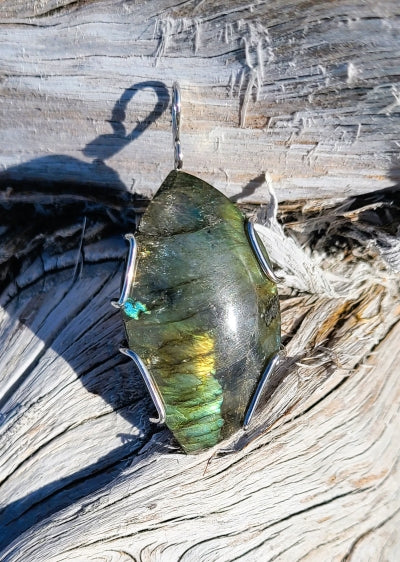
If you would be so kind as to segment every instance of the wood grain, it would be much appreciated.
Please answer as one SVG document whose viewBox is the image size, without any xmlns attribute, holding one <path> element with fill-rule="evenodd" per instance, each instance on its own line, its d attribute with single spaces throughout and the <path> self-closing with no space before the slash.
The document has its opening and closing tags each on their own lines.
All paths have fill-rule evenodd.
<svg viewBox="0 0 400 562">
<path fill-rule="evenodd" d="M 148 430 L 142 398 L 136 406 L 130 405 L 131 415 L 143 425 L 131 428 L 123 409 L 115 412 L 98 397 L 89 395 L 74 370 L 59 350 L 48 349 L 15 394 L 12 421 L 5 439 L 14 442 L 7 455 L 3 444 L 3 474 L 12 473 L 2 487 L 2 500 L 13 500 L 3 516 L 11 517 L 9 525 L 14 532 L 50 512 L 61 503 L 65 509 L 33 526 L 3 553 L 7 560 L 20 560 L 21 549 L 30 560 L 115 559 L 124 551 L 136 559 L 193 560 L 271 559 L 285 554 L 286 559 L 339 559 L 363 540 L 362 535 L 379 526 L 375 549 L 383 548 L 388 535 L 381 530 L 391 519 L 398 496 L 398 448 L 393 445 L 399 426 L 399 399 L 397 374 L 399 329 L 397 325 L 384 344 L 378 347 L 371 359 L 352 372 L 335 369 L 335 386 L 328 390 L 333 381 L 319 386 L 320 399 L 305 400 L 306 373 L 318 376 L 318 372 L 306 365 L 291 396 L 295 407 L 270 430 L 259 432 L 262 421 L 258 418 L 257 435 L 242 452 L 209 462 L 209 454 L 191 458 L 165 451 L 167 432 L 156 433 L 143 451 Z M 289 399 L 285 384 L 262 417 L 264 422 Z M 111 376 L 113 359 L 99 370 L 92 367 L 89 376 Z M 88 496 L 83 494 L 82 479 L 89 480 L 89 491 L 96 480 L 99 487 Z M 129 445 L 120 445 L 117 433 L 129 433 Z M 122 461 L 139 446 L 140 455 Z M 12 520 L 21 508 L 25 510 L 24 517 Z M 108 338 L 107 322 L 104 318 L 101 328 Z M 398 546 L 398 536 L 392 530 L 390 534 Z M 115 477 L 108 481 L 106 467 Z M 48 362 L 56 362 L 50 372 Z M 301 528 L 301 537 L 294 531 Z"/>
<path fill-rule="evenodd" d="M 1 370 L 3 395 L 1 517 L 4 560 L 37 560 L 125 560 L 220 560 L 327 559 L 358 558 L 370 540 L 376 552 L 398 552 L 398 535 L 391 525 L 399 506 L 398 468 L 399 392 L 397 381 L 399 321 L 398 278 L 388 273 L 378 255 L 369 261 L 348 252 L 347 261 L 330 256 L 331 270 L 337 268 L 331 289 L 338 294 L 342 288 L 340 269 L 360 276 L 347 297 L 301 291 L 290 285 L 291 271 L 279 270 L 285 278 L 281 291 L 285 355 L 250 432 L 238 435 L 223 447 L 235 451 L 227 455 L 209 453 L 187 457 L 173 450 L 169 432 L 149 423 L 152 407 L 140 377 L 116 350 L 123 333 L 119 316 L 108 304 L 117 295 L 125 246 L 121 238 L 103 236 L 97 241 L 100 225 L 86 230 L 80 255 L 80 230 L 75 230 L 75 251 L 54 254 L 52 261 L 42 256 L 24 269 L 3 293 Z"/>
<path fill-rule="evenodd" d="M 27 2 L 4 0 L 0 4 L 1 101 L 0 186 L 0 559 L 7 561 L 230 561 L 397 561 L 400 555 L 400 502 L 399 469 L 400 391 L 398 380 L 400 321 L 400 206 L 398 146 L 400 53 L 398 4 L 394 1 L 347 3 L 343 1 L 244 2 L 143 0 L 133 2 L 44 0 Z M 283 325 L 282 358 L 250 428 L 205 454 L 187 457 L 177 450 L 168 430 L 148 422 L 154 409 L 139 374 L 117 350 L 124 334 L 121 319 L 108 302 L 118 296 L 126 246 L 121 235 L 134 230 L 140 214 L 173 164 L 169 111 L 170 85 L 178 77 L 183 91 L 185 169 L 223 190 L 258 224 L 257 229 L 282 280 L 279 286 Z"/>
<path fill-rule="evenodd" d="M 265 202 L 265 191 L 256 179 L 266 171 L 280 201 L 308 198 L 338 198 L 391 186 L 399 168 L 398 155 L 400 43 L 398 3 L 394 0 L 382 2 L 309 1 L 297 0 L 287 5 L 280 1 L 248 3 L 236 0 L 227 5 L 218 1 L 69 2 L 53 1 L 0 3 L 1 96 L 1 166 L 8 171 L 2 184 L 9 178 L 40 181 L 52 179 L 77 183 L 85 181 L 151 195 L 173 165 L 169 114 L 164 112 L 173 80 L 179 79 L 183 94 L 183 144 L 186 170 L 200 175 L 226 193 L 253 202 Z"/>
</svg>

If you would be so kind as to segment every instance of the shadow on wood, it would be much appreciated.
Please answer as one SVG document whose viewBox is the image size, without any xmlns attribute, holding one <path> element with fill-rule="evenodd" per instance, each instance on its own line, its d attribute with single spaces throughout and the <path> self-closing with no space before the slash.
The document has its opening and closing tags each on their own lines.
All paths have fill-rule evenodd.
<svg viewBox="0 0 400 562">
<path fill-rule="evenodd" d="M 105 291 L 117 296 L 126 248 L 121 235 L 135 229 L 137 213 L 143 211 L 147 203 L 145 199 L 135 197 L 120 180 L 117 173 L 104 162 L 137 138 L 167 108 L 169 97 L 168 91 L 162 82 L 142 82 L 127 89 L 115 105 L 110 121 L 114 133 L 101 135 L 85 146 L 83 154 L 95 159 L 90 164 L 61 154 L 38 158 L 0 173 L 2 223 L 9 228 L 6 235 L 14 257 L 5 253 L 2 274 L 2 306 L 13 314 L 42 341 L 43 345 L 35 360 L 36 364 L 50 348 L 69 365 L 86 390 L 101 397 L 113 410 L 126 419 L 139 435 L 119 434 L 122 444 L 82 469 L 38 488 L 3 508 L 0 517 L 1 526 L 0 547 L 4 547 L 39 520 L 71 505 L 113 481 L 126 467 L 138 461 L 134 456 L 160 429 L 148 422 L 153 406 L 139 374 L 132 363 L 116 352 L 124 333 L 120 316 L 109 305 L 109 298 L 104 297 Z M 146 120 L 127 135 L 123 124 L 128 103 L 138 90 L 152 88 L 157 92 L 158 102 Z M 32 365 L 23 370 L 3 395 L 0 405 L 7 408 L 9 400 L 32 372 Z M 264 183 L 264 176 L 260 175 L 243 188 L 242 196 L 252 193 Z M 79 318 L 90 307 L 94 322 L 88 322 L 89 329 L 81 333 Z M 40 310 L 43 298 L 50 291 L 54 293 L 54 310 Z M 88 282 L 99 277 L 99 268 L 106 277 L 91 287 L 94 292 L 88 293 Z M 4 410 L 2 421 L 19 410 L 23 404 L 13 403 L 12 411 Z M 278 383 L 275 375 L 268 397 L 286 372 L 281 368 Z M 239 449 L 250 441 L 254 436 L 252 432 L 240 440 Z M 66 179 L 62 182 L 52 180 L 53 168 Z M 43 333 L 43 327 L 50 319 L 51 330 Z M 105 346 L 104 331 L 109 334 Z M 63 330 L 71 324 L 66 336 Z M 162 430 L 169 442 L 171 436 Z M 83 360 L 86 353 L 90 361 Z"/>
<path fill-rule="evenodd" d="M 151 412 L 151 402 L 140 376 L 133 365 L 116 351 L 124 333 L 121 320 L 106 300 L 109 310 L 96 316 L 96 310 L 104 309 L 104 286 L 111 280 L 111 290 L 117 291 L 126 249 L 121 235 L 135 229 L 137 213 L 143 210 L 146 200 L 129 193 L 116 172 L 103 162 L 138 138 L 168 107 L 169 91 L 161 81 L 146 81 L 127 88 L 115 105 L 110 122 L 114 132 L 108 135 L 101 135 L 85 146 L 83 153 L 95 160 L 88 163 L 63 155 L 44 156 L 0 173 L 1 203 L 1 222 L 6 229 L 2 246 L 11 250 L 3 252 L 2 290 L 1 304 L 6 310 L 17 312 L 18 321 L 26 325 L 43 343 L 35 364 L 49 348 L 68 363 L 85 388 L 91 393 L 97 394 L 134 427 L 142 420 L 137 437 L 120 435 L 122 444 L 83 469 L 45 485 L 1 509 L 0 547 L 3 547 L 38 520 L 73 503 L 110 482 L 132 461 L 132 453 L 144 445 L 158 429 L 147 422 Z M 158 101 L 153 111 L 127 135 L 123 124 L 128 104 L 136 92 L 149 88 L 157 93 Z M 2 396 L 0 406 L 5 407 L 1 419 L 2 423 L 22 405 L 14 403 L 10 412 L 7 408 L 9 400 L 33 370 L 32 365 L 23 369 Z M 94 321 L 83 334 L 79 329 L 79 322 L 62 338 L 58 337 L 74 316 L 78 316 L 89 305 L 93 307 Z M 54 293 L 53 310 L 39 312 L 43 297 L 49 290 Z M 101 341 L 105 328 L 111 333 L 107 346 L 92 350 L 94 343 Z M 90 283 L 99 276 L 99 268 L 106 271 L 105 279 L 93 284 L 96 293 L 88 292 Z M 52 181 L 52 169 L 57 169 L 65 178 L 64 182 Z M 43 333 L 43 326 L 53 313 L 50 330 Z M 83 243 L 96 247 L 93 256 L 83 248 Z M 85 352 L 92 358 L 88 365 L 83 361 Z M 29 273 L 24 282 L 21 277 L 28 268 Z M 108 183 L 119 186 L 110 190 Z M 88 349 L 82 342 L 82 337 L 88 344 Z"/>
<path fill-rule="evenodd" d="M 28 417 L 27 439 L 9 462 L 15 465 L 2 484 L 14 480 L 19 487 L 26 466 L 29 479 L 21 484 L 21 489 L 32 488 L 31 492 L 18 496 L 18 489 L 7 489 L 8 497 L 17 496 L 1 513 L 3 547 L 25 530 L 71 507 L 82 515 L 94 511 L 122 473 L 131 472 L 123 491 L 124 498 L 134 494 L 141 481 L 134 471 L 140 471 L 144 459 L 150 466 L 159 462 L 165 471 L 171 470 L 171 478 L 178 478 L 179 491 L 187 502 L 184 513 L 194 505 L 193 521 L 198 526 L 199 506 L 192 500 L 193 489 L 182 486 L 170 457 L 163 464 L 162 454 L 168 452 L 169 433 L 149 424 L 152 406 L 145 387 L 132 364 L 116 352 L 123 331 L 119 316 L 108 304 L 118 293 L 126 249 L 121 235 L 135 227 L 137 206 L 147 202 L 135 200 L 113 170 L 102 161 L 131 142 L 122 123 L 129 94 L 124 99 L 121 112 L 113 110 L 113 135 L 102 135 L 85 147 L 85 155 L 98 159 L 88 164 L 63 156 L 46 157 L 8 171 L 0 179 L 4 188 L 13 188 L 3 192 L 3 224 L 7 226 L 3 242 L 5 272 L 1 304 L 10 316 L 4 339 L 15 347 L 17 338 L 22 357 L 5 357 L 9 372 L 16 372 L 3 399 L 3 422 Z M 356 375 L 363 381 L 355 383 L 359 397 L 368 378 L 356 370 L 398 318 L 389 314 L 394 294 L 384 288 L 388 275 L 381 266 L 382 275 L 355 296 L 335 297 L 299 294 L 287 287 L 281 305 L 293 310 L 285 338 L 288 348 L 297 336 L 297 345 L 278 371 L 264 401 L 275 398 L 278 385 L 284 385 L 280 395 L 283 404 L 273 404 L 270 412 L 263 412 L 261 422 L 233 445 L 234 452 L 247 446 L 247 451 L 220 461 L 233 464 L 246 461 L 253 446 L 253 453 L 247 472 L 237 474 L 238 492 L 249 498 L 254 490 L 246 487 L 248 479 L 259 478 L 252 466 L 257 459 L 266 478 L 272 469 L 262 454 L 267 450 L 273 456 L 274 425 L 278 419 L 284 427 L 277 449 L 286 450 L 290 461 L 311 452 L 309 474 L 314 475 L 314 452 L 328 434 L 322 453 L 321 491 L 316 497 L 312 477 L 309 490 L 304 488 L 302 503 L 279 515 L 281 500 L 275 505 L 267 525 L 275 525 L 347 496 L 369 490 L 368 481 L 353 488 L 354 477 L 340 476 L 341 456 L 333 457 L 340 466 L 328 480 L 328 451 L 334 444 L 335 425 L 313 440 L 320 428 L 318 419 L 310 422 L 311 431 L 295 432 L 285 444 L 285 428 L 300 425 L 321 406 L 321 418 L 325 402 Z M 372 226 L 395 237 L 399 223 L 397 187 L 362 198 L 353 197 L 323 212 L 317 203 L 306 210 L 302 201 L 285 218 L 297 223 L 299 241 L 332 257 L 333 268 L 343 262 L 341 242 L 359 244 L 358 252 L 366 252 L 368 240 L 375 239 Z M 43 167 L 78 165 L 82 165 L 82 184 L 78 173 L 63 185 L 47 183 L 37 186 Z M 206 493 L 221 482 L 225 490 L 228 482 L 213 475 L 214 466 L 200 466 L 201 460 L 172 459 L 189 473 L 198 462 L 201 474 L 207 478 Z M 309 375 L 297 372 L 302 361 L 315 357 L 324 342 L 328 353 Z M 270 502 L 275 496 L 275 483 L 281 480 L 281 452 L 276 453 L 274 479 L 261 487 L 262 493 L 271 493 Z M 73 471 L 62 463 L 63 435 L 69 433 L 67 454 L 78 458 L 79 470 Z M 340 338 L 352 347 L 343 369 L 334 356 Z M 351 448 L 341 424 L 357 419 L 358 412 L 339 422 L 337 444 Z M 33 408 L 42 401 L 47 407 L 32 426 L 28 424 Z M 111 192 L 100 180 L 104 175 L 119 181 L 119 188 Z M 258 175 L 244 190 L 244 194 L 254 193 L 264 179 Z M 112 414 L 126 421 L 126 432 L 114 431 Z M 369 438 L 362 427 L 355 425 L 361 449 Z M 75 442 L 74 423 L 82 427 L 88 418 L 88 429 Z M 338 409 L 333 399 L 325 418 L 329 421 Z M 49 481 L 42 486 L 43 470 L 52 464 Z M 368 457 L 361 469 L 369 474 L 375 466 Z M 89 399 L 86 390 L 104 400 L 105 407 Z M 224 528 L 227 537 L 232 535 L 233 515 Z M 345 390 L 336 399 L 342 409 L 347 396 Z M 51 459 L 47 459 L 47 445 L 56 442 Z M 260 496 L 261 516 L 266 513 L 264 496 Z M 137 504 L 134 519 L 148 521 L 148 514 L 136 516 Z M 219 502 L 220 513 L 230 508 L 231 492 L 227 508 Z M 153 514 L 155 520 L 166 512 L 161 508 Z M 107 415 L 111 423 L 95 424 Z M 147 499 L 154 501 L 150 481 Z M 138 129 L 131 136 L 133 141 L 144 129 Z M 161 487 L 165 476 L 162 471 L 157 483 Z M 354 335 L 346 340 L 344 334 L 354 330 Z M 77 380 L 82 384 L 83 393 L 79 395 Z M 348 349 L 341 342 L 338 353 Z M 331 486 L 333 496 L 324 499 Z M 302 463 L 291 465 L 299 472 Z M 288 479 L 296 473 L 288 469 Z M 350 261 L 354 258 L 349 251 L 346 257 Z M 184 521 L 178 513 L 175 521 Z M 307 446 L 300 441 L 307 436 Z M 150 467 L 147 477 L 154 477 Z M 367 396 L 365 403 L 374 406 Z M 393 179 L 399 171 L 393 168 Z"/>
</svg>

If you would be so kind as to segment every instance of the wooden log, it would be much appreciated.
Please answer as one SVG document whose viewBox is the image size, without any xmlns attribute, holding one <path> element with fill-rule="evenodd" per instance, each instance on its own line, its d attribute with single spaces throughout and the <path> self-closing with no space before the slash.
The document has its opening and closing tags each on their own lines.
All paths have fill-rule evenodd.
<svg viewBox="0 0 400 562">
<path fill-rule="evenodd" d="M 255 202 L 266 201 L 258 176 L 267 171 L 280 201 L 313 197 L 338 198 L 391 186 L 398 166 L 399 62 L 400 39 L 397 1 L 358 3 L 351 6 L 342 0 L 283 3 L 279 0 L 268 3 L 233 0 L 228 7 L 221 0 L 208 2 L 159 0 L 151 2 L 101 1 L 68 4 L 65 0 L 19 2 L 4 0 L 0 7 L 2 70 L 1 92 L 2 164 L 14 178 L 78 182 L 86 181 L 152 195 L 172 166 L 170 120 L 165 110 L 173 80 L 180 80 L 183 96 L 185 169 L 198 174 L 229 195 Z"/>
<path fill-rule="evenodd" d="M 400 507 L 399 465 L 400 393 L 398 382 L 399 342 L 400 201 L 398 186 L 398 96 L 399 56 L 398 11 L 396 2 L 347 4 L 341 1 L 251 3 L 208 1 L 72 2 L 53 0 L 24 2 L 5 0 L 0 5 L 0 47 L 2 68 L 0 209 L 1 213 L 0 380 L 0 559 L 9 561 L 114 560 L 184 561 L 229 560 L 397 560 L 400 553 L 399 515 Z M 174 448 L 169 431 L 149 422 L 154 409 L 138 372 L 116 351 L 123 336 L 122 322 L 108 301 L 118 296 L 126 247 L 121 234 L 135 228 L 137 217 L 172 165 L 169 107 L 171 81 L 178 78 L 183 91 L 185 169 L 218 186 L 259 223 L 258 230 L 283 281 L 280 285 L 284 356 L 249 429 L 205 454 L 187 457 Z"/>
</svg>

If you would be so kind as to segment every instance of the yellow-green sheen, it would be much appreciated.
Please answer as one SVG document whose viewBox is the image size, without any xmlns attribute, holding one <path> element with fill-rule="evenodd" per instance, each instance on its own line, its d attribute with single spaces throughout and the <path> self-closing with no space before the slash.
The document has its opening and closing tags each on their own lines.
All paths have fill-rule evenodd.
<svg viewBox="0 0 400 562">
<path fill-rule="evenodd" d="M 202 180 L 180 171 L 172 171 L 165 180 L 143 216 L 137 236 L 138 252 L 135 282 L 130 291 L 128 312 L 123 312 L 129 347 L 142 358 L 161 395 L 166 411 L 166 422 L 185 452 L 197 452 L 214 445 L 240 428 L 251 399 L 268 360 L 280 349 L 280 315 L 276 286 L 263 274 L 247 238 L 244 216 L 224 195 Z"/>
</svg>

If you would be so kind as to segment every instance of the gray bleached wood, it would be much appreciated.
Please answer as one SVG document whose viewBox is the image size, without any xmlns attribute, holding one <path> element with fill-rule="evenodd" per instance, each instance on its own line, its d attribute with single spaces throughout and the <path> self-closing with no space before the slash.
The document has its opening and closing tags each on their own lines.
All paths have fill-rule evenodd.
<svg viewBox="0 0 400 562">
<path fill-rule="evenodd" d="M 0 3 L 0 49 L 2 62 L 0 159 L 3 168 L 1 200 L 0 397 L 0 559 L 8 561 L 132 560 L 174 562 L 246 560 L 250 561 L 397 560 L 400 555 L 399 512 L 400 394 L 398 380 L 400 323 L 398 267 L 399 200 L 395 189 L 379 192 L 398 177 L 399 85 L 399 17 L 397 3 L 293 2 L 282 10 L 282 2 L 199 2 L 68 2 L 61 0 Z M 118 296 L 125 246 L 121 235 L 135 226 L 126 206 L 142 210 L 146 203 L 129 195 L 151 196 L 173 165 L 168 99 L 170 86 L 177 77 L 182 85 L 184 119 L 182 135 L 186 170 L 210 182 L 232 198 L 248 204 L 244 209 L 264 226 L 258 228 L 283 282 L 280 287 L 283 326 L 284 356 L 249 429 L 222 445 L 236 452 L 218 457 L 219 448 L 191 458 L 173 450 L 169 432 L 148 422 L 154 411 L 143 383 L 130 362 L 116 352 L 124 335 L 119 316 L 108 302 Z"/>
<path fill-rule="evenodd" d="M 282 304 L 285 333 L 298 318 L 299 310 L 306 316 L 286 347 L 287 358 L 281 368 L 288 374 L 261 412 L 247 437 L 237 436 L 245 447 L 237 453 L 210 460 L 211 452 L 194 457 L 168 451 L 169 433 L 158 428 L 150 440 L 148 421 L 149 409 L 140 380 L 115 352 L 119 321 L 105 304 L 118 290 L 119 269 L 110 265 L 85 264 L 80 278 L 71 288 L 69 275 L 56 274 L 57 283 L 69 293 L 62 299 L 49 299 L 53 311 L 35 315 L 30 328 L 11 321 L 35 302 L 39 284 L 21 290 L 18 304 L 13 300 L 2 315 L 2 323 L 14 339 L 13 348 L 22 349 L 16 334 L 31 345 L 17 357 L 13 353 L 13 370 L 3 358 L 2 373 L 12 372 L 21 363 L 28 372 L 7 401 L 2 449 L 2 501 L 8 505 L 2 515 L 5 532 L 18 532 L 28 521 L 28 529 L 1 553 L 5 560 L 126 560 L 130 556 L 138 560 L 271 560 L 280 555 L 283 560 L 333 560 L 362 551 L 363 540 L 374 540 L 376 552 L 398 552 L 398 537 L 389 523 L 399 505 L 398 472 L 399 387 L 397 381 L 399 313 L 391 309 L 391 299 L 379 281 L 352 302 L 309 295 L 285 299 Z M 128 399 L 121 394 L 119 407 L 115 408 L 119 389 L 106 386 L 131 375 L 131 406 L 122 403 Z M 363 358 L 378 340 L 382 340 L 367 361 Z M 51 279 L 37 281 L 50 289 Z M 87 249 L 88 262 L 93 261 L 90 244 Z M 45 339 L 45 348 L 32 347 Z M 82 477 L 91 495 L 82 489 Z M 116 459 L 128 457 L 121 467 Z M 107 466 L 115 477 L 107 479 Z M 26 513 L 13 521 L 21 510 Z"/>
<path fill-rule="evenodd" d="M 168 99 L 167 90 L 177 78 L 182 87 L 184 121 L 182 135 L 186 171 L 198 174 L 229 195 L 255 202 L 266 201 L 266 194 L 257 178 L 266 171 L 280 201 L 313 197 L 337 199 L 393 185 L 392 170 L 398 156 L 400 45 L 398 3 L 394 0 L 382 2 L 361 2 L 351 5 L 342 1 L 304 2 L 297 0 L 288 6 L 279 1 L 247 3 L 241 0 L 226 2 L 174 2 L 163 0 L 148 2 L 84 2 L 62 9 L 63 1 L 18 3 L 8 0 L 0 5 L 2 69 L 0 126 L 3 132 L 0 142 L 2 168 L 17 166 L 14 176 L 39 180 L 46 178 L 94 181 L 118 188 L 125 187 L 149 197 L 172 167 L 170 120 L 168 113 L 160 114 Z M 149 126 L 149 116 L 158 102 L 154 87 L 137 85 L 158 80 L 159 118 Z M 148 127 L 139 138 L 139 130 Z"/>
</svg>

